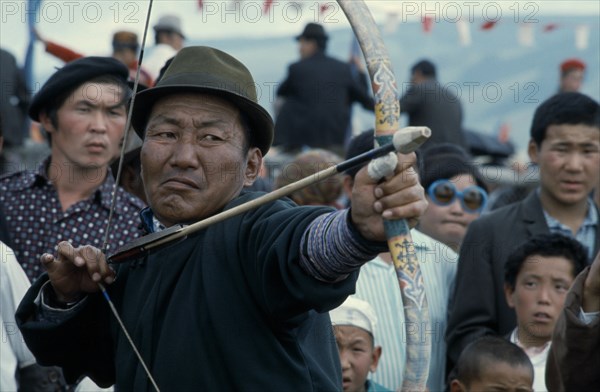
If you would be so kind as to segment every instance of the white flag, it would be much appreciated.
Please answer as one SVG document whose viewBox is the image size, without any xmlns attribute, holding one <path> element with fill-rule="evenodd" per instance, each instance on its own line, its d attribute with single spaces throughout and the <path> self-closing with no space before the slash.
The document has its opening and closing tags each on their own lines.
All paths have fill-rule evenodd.
<svg viewBox="0 0 600 392">
<path fill-rule="evenodd" d="M 586 24 L 576 26 L 575 35 L 575 45 L 578 50 L 584 50 L 588 48 L 589 44 L 589 40 L 590 26 Z"/>
<path fill-rule="evenodd" d="M 535 43 L 534 34 L 533 24 L 529 23 L 520 23 L 518 31 L 518 41 L 521 46 L 528 47 L 533 47 Z"/>
<path fill-rule="evenodd" d="M 471 45 L 471 37 L 470 26 L 469 22 L 466 21 L 462 19 L 461 19 L 456 22 L 456 26 L 459 38 L 459 41 L 461 45 L 466 47 Z"/>
<path fill-rule="evenodd" d="M 384 25 L 384 29 L 383 29 L 386 34 L 391 34 L 395 33 L 398 27 L 400 21 L 399 16 L 399 14 L 395 12 L 389 12 L 391 13 L 387 13 L 387 17 Z"/>
</svg>

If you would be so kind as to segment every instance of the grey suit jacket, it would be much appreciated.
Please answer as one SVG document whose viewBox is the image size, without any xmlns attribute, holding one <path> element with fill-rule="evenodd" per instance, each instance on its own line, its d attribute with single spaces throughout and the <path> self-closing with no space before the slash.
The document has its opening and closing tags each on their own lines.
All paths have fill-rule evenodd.
<svg viewBox="0 0 600 392">
<path fill-rule="evenodd" d="M 506 302 L 504 292 L 504 264 L 509 254 L 519 245 L 534 235 L 550 233 L 537 192 L 533 191 L 523 201 L 509 205 L 483 216 L 471 223 L 461 247 L 458 264 L 454 295 L 450 298 L 448 323 L 446 335 L 449 359 L 454 363 L 466 345 L 482 335 L 505 335 L 516 327 L 516 315 Z M 594 255 L 598 250 L 598 240 L 596 240 Z"/>
</svg>

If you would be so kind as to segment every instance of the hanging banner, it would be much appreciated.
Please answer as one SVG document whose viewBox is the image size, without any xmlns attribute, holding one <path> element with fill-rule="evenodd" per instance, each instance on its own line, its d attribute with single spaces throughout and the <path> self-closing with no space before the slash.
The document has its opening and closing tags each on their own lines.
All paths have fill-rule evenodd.
<svg viewBox="0 0 600 392">
<path fill-rule="evenodd" d="M 582 25 L 578 25 L 575 30 L 575 47 L 579 50 L 585 50 L 588 48 L 589 44 L 590 26 L 586 24 Z"/>
<path fill-rule="evenodd" d="M 456 24 L 457 32 L 459 37 L 459 41 L 462 46 L 466 47 L 470 46 L 472 42 L 471 38 L 471 34 L 470 25 L 466 20 L 461 19 L 456 22 Z"/>
</svg>

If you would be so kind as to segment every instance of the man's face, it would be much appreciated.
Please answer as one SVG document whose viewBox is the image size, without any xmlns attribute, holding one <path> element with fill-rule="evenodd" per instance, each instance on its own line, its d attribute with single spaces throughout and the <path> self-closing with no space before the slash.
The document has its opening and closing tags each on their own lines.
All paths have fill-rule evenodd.
<svg viewBox="0 0 600 392">
<path fill-rule="evenodd" d="M 361 392 L 365 391 L 365 384 L 369 371 L 375 372 L 381 351 L 380 347 L 374 348 L 371 335 L 366 331 L 361 328 L 353 326 L 334 326 L 334 330 L 342 367 L 342 380 L 344 392 Z"/>
<path fill-rule="evenodd" d="M 517 316 L 519 342 L 526 347 L 538 347 L 550 341 L 554 327 L 563 307 L 566 295 L 574 279 L 573 265 L 567 258 L 556 256 L 546 256 L 532 255 L 525 260 L 517 276 L 514 290 L 506 286 L 505 291 L 507 301 L 510 307 L 514 308 Z"/>
<path fill-rule="evenodd" d="M 45 128 L 52 136 L 52 163 L 59 165 L 69 165 L 85 169 L 104 168 L 118 155 L 120 142 L 123 137 L 126 120 L 126 112 L 125 105 L 122 101 L 122 90 L 114 84 L 98 83 L 84 83 L 71 94 L 57 111 L 57 125 L 56 129 L 46 114 L 42 112 L 40 119 Z"/>
<path fill-rule="evenodd" d="M 532 385 L 533 383 L 533 375 L 530 369 L 522 366 L 514 366 L 505 362 L 498 361 L 498 362 L 482 365 L 482 371 L 479 378 L 470 382 L 468 387 L 461 383 L 457 380 L 453 380 L 451 384 L 451 392 L 478 392 L 482 391 L 491 392 L 529 392 L 533 391 Z"/>
<path fill-rule="evenodd" d="M 314 55 L 318 50 L 318 46 L 316 41 L 311 39 L 307 39 L 302 37 L 298 39 L 300 57 L 301 59 L 305 59 L 310 57 Z"/>
<path fill-rule="evenodd" d="M 561 78 L 561 92 L 578 92 L 581 88 L 583 82 L 584 76 L 584 71 L 580 69 L 574 69 L 564 74 Z"/>
<path fill-rule="evenodd" d="M 529 144 L 529 153 L 531 160 L 539 165 L 542 203 L 548 202 L 556 206 L 570 207 L 584 203 L 593 188 L 598 184 L 600 176 L 600 128 L 581 124 L 576 125 L 562 124 L 560 125 L 550 125 L 547 129 L 545 138 L 539 147 L 531 140 Z"/>
<path fill-rule="evenodd" d="M 258 148 L 252 147 L 246 151 L 244 131 L 241 124 L 239 110 L 227 101 L 215 96 L 200 94 L 178 94 L 165 97 L 155 104 L 150 115 L 141 152 L 142 176 L 148 202 L 159 221 L 168 227 L 178 223 L 189 223 L 206 218 L 218 212 L 231 200 L 239 194 L 243 186 L 252 184 L 258 174 L 262 161 L 262 156 Z"/>
</svg>

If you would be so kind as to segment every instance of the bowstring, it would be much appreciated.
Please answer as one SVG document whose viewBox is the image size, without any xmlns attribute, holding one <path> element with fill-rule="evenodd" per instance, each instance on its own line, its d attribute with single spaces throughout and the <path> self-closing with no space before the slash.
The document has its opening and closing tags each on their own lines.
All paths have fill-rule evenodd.
<svg viewBox="0 0 600 392">
<path fill-rule="evenodd" d="M 112 198 L 102 248 L 102 252 L 106 254 L 109 246 L 108 242 L 110 233 L 109 229 L 111 225 L 114 213 L 116 202 L 118 185 L 121 177 L 124 158 L 127 142 L 131 127 L 132 113 L 138 87 L 144 52 L 149 23 L 153 2 L 153 0 L 150 0 L 147 13 L 140 52 L 139 55 L 132 95 L 129 105 L 129 107 L 123 140 L 120 153 L 117 173 L 112 193 Z"/>
<path fill-rule="evenodd" d="M 107 254 L 110 231 L 109 231 L 112 221 L 117 198 L 117 191 L 121 176 L 124 158 L 128 137 L 130 132 L 133 108 L 138 88 L 139 81 L 147 36 L 153 0 L 149 0 L 148 9 L 144 29 L 141 47 L 138 60 L 132 95 L 129 107 L 123 140 L 120 153 L 117 173 L 112 193 L 112 198 L 102 248 L 102 253 Z M 149 369 L 128 332 L 121 318 L 104 285 L 99 282 L 98 285 L 121 329 L 141 364 L 146 374 L 156 391 L 161 392 Z"/>
</svg>

